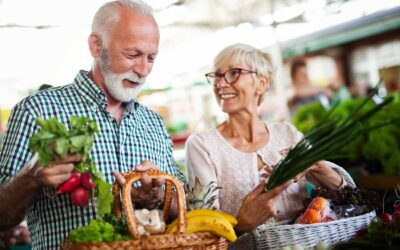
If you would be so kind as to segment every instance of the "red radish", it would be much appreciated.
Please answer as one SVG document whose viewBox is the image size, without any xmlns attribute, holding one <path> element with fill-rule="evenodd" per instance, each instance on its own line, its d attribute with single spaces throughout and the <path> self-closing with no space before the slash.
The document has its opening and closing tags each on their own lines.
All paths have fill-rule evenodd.
<svg viewBox="0 0 400 250">
<path fill-rule="evenodd" d="M 392 221 L 392 215 L 388 213 L 381 213 L 383 214 L 379 215 L 380 220 L 385 224 L 390 224 Z"/>
<path fill-rule="evenodd" d="M 89 195 L 88 190 L 80 186 L 81 187 L 76 188 L 71 194 L 71 199 L 73 204 L 78 206 L 85 207 L 87 204 L 89 199 Z"/>
<path fill-rule="evenodd" d="M 395 211 L 400 211 L 400 200 L 398 200 L 394 203 L 394 207 Z"/>
<path fill-rule="evenodd" d="M 91 178 L 91 173 L 87 172 L 81 174 L 81 182 L 82 186 L 90 190 L 94 188 L 95 185 L 94 184 Z"/>
<path fill-rule="evenodd" d="M 393 219 L 394 219 L 398 222 L 400 222 L 400 210 L 396 210 L 392 215 Z"/>
<path fill-rule="evenodd" d="M 363 229 L 359 229 L 356 233 L 356 237 L 360 237 L 363 236 L 368 233 L 368 228 L 361 228 Z"/>
<path fill-rule="evenodd" d="M 60 193 L 69 193 L 76 189 L 79 186 L 80 182 L 80 174 L 75 172 L 72 172 L 70 178 L 64 182 L 58 187 L 56 195 Z"/>
</svg>

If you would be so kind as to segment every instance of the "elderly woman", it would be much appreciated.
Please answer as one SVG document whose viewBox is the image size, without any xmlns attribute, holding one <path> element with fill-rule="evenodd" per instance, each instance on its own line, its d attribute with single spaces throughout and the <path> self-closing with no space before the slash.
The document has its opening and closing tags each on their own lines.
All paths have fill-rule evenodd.
<svg viewBox="0 0 400 250">
<path fill-rule="evenodd" d="M 257 107 L 262 102 L 264 94 L 271 86 L 273 69 L 271 59 L 267 53 L 245 44 L 235 44 L 224 49 L 216 56 L 213 66 L 213 72 L 206 74 L 207 80 L 213 87 L 216 99 L 223 112 L 227 114 L 227 119 L 218 126 L 208 131 L 198 133 L 191 135 L 186 144 L 186 164 L 189 186 L 194 187 L 196 177 L 205 189 L 211 183 L 215 183 L 221 189 L 215 189 L 211 196 L 216 196 L 213 206 L 222 211 L 233 214 L 237 218 L 238 223 L 235 229 L 239 237 L 238 241 L 230 245 L 230 249 L 251 249 L 252 245 L 250 232 L 268 219 L 276 221 L 294 218 L 298 211 L 303 209 L 303 200 L 306 196 L 306 182 L 332 189 L 336 189 L 348 184 L 354 185 L 353 179 L 340 167 L 328 162 L 319 162 L 297 177 L 295 182 L 285 184 L 263 194 L 265 184 L 263 180 L 291 146 L 295 145 L 303 136 L 292 124 L 278 122 L 262 121 L 257 114 Z"/>
</svg>

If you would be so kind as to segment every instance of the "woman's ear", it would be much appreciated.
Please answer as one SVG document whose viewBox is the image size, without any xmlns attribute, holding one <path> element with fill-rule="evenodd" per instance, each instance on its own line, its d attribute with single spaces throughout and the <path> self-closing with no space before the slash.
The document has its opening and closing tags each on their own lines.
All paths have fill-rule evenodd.
<svg viewBox="0 0 400 250">
<path fill-rule="evenodd" d="M 88 40 L 89 47 L 91 55 L 95 58 L 96 58 L 100 57 L 102 48 L 102 41 L 100 36 L 98 33 L 92 32 L 89 37 Z"/>
<path fill-rule="evenodd" d="M 257 95 L 258 94 L 262 95 L 264 93 L 268 90 L 270 86 L 270 82 L 268 77 L 266 76 L 260 76 L 259 79 L 257 91 Z"/>
</svg>

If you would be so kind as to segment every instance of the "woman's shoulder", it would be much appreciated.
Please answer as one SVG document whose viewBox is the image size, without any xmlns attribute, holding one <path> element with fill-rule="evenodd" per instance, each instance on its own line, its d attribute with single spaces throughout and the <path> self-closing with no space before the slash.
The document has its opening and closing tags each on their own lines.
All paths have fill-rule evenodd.
<svg viewBox="0 0 400 250">
<path fill-rule="evenodd" d="M 298 131 L 296 127 L 291 123 L 286 121 L 266 121 L 265 123 L 268 129 L 274 131 L 269 131 L 272 132 L 284 132 L 297 133 Z"/>
<path fill-rule="evenodd" d="M 190 135 L 187 140 L 186 143 L 197 144 L 201 143 L 202 144 L 211 140 L 213 140 L 218 136 L 217 133 L 217 129 L 215 128 L 211 128 L 213 129 L 206 130 L 204 131 L 196 132 Z"/>
</svg>

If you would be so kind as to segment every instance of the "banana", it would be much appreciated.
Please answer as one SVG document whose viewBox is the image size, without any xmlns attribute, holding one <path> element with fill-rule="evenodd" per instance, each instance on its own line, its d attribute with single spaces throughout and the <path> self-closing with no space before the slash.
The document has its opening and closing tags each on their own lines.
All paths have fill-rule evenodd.
<svg viewBox="0 0 400 250">
<path fill-rule="evenodd" d="M 219 236 L 223 237 L 232 242 L 237 239 L 235 232 L 232 225 L 227 218 L 219 216 L 213 216 L 201 214 L 202 215 L 193 216 L 189 218 L 188 217 L 186 231 L 190 233 L 200 232 L 204 232 L 204 231 L 213 233 Z M 178 228 L 176 223 L 176 225 L 170 225 L 165 233 L 172 233 L 176 232 Z"/>
<path fill-rule="evenodd" d="M 215 210 L 207 209 L 196 209 L 194 210 L 193 210 L 186 212 L 186 218 L 188 219 L 194 216 L 207 216 L 225 217 L 232 225 L 234 227 L 236 226 L 238 222 L 236 218 L 233 215 L 219 211 Z M 173 222 L 168 225 L 168 228 L 173 227 L 178 224 L 178 219 L 175 219 Z"/>
<path fill-rule="evenodd" d="M 215 216 L 217 217 L 222 216 L 226 218 L 231 223 L 233 227 L 237 225 L 238 222 L 236 218 L 232 215 L 228 213 L 225 213 L 220 211 L 208 209 L 196 209 L 194 210 L 188 211 L 186 214 L 187 218 L 189 218 L 193 216 L 204 215 Z"/>
</svg>

